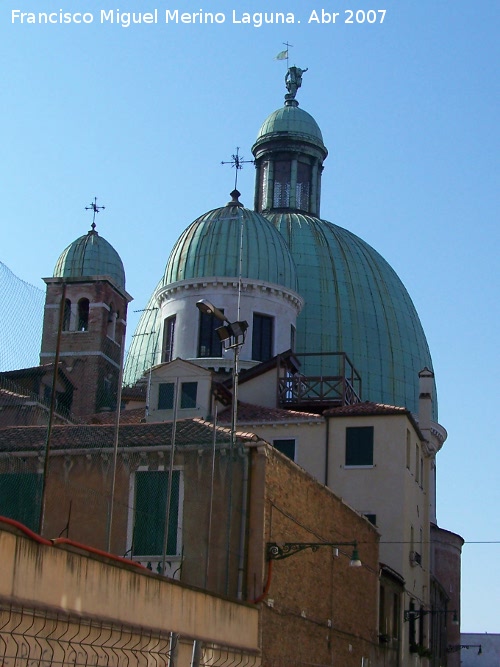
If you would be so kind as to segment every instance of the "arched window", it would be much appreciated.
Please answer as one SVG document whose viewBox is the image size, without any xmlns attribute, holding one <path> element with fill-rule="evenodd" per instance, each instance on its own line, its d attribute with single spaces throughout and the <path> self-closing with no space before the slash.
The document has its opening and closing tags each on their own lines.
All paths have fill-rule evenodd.
<svg viewBox="0 0 500 667">
<path fill-rule="evenodd" d="M 70 329 L 71 317 L 71 302 L 69 299 L 65 299 L 64 308 L 62 328 L 63 331 L 69 331 Z"/>
<path fill-rule="evenodd" d="M 89 323 L 89 300 L 86 298 L 81 298 L 78 303 L 78 331 L 87 331 Z"/>
</svg>

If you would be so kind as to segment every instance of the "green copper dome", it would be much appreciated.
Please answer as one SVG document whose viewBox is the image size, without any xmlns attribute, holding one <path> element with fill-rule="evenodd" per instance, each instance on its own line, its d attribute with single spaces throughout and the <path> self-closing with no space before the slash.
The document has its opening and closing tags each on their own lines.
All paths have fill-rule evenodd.
<svg viewBox="0 0 500 667">
<path fill-rule="evenodd" d="M 284 134 L 289 138 L 302 139 L 320 146 L 324 148 L 322 133 L 314 118 L 308 113 L 297 106 L 291 106 L 285 105 L 272 113 L 264 122 L 259 131 L 253 150 L 262 142 L 268 141 L 273 138 L 281 138 Z"/>
<path fill-rule="evenodd" d="M 99 236 L 98 232 L 93 229 L 73 242 L 61 253 L 54 269 L 53 277 L 70 278 L 76 278 L 100 276 L 109 276 L 118 288 L 125 289 L 125 274 L 123 264 L 120 257 L 116 251 L 103 237 Z"/>
<path fill-rule="evenodd" d="M 238 277 L 240 273 L 240 246 L 242 249 L 241 274 L 243 278 L 260 280 L 282 286 L 297 292 L 297 278 L 294 263 L 285 242 L 268 220 L 261 215 L 244 207 L 235 200 L 225 206 L 211 211 L 199 217 L 183 232 L 171 252 L 164 275 L 164 285 L 188 279 L 215 277 Z"/>
<path fill-rule="evenodd" d="M 297 320 L 297 353 L 323 353 L 341 351 L 346 353 L 362 377 L 362 399 L 409 408 L 412 412 L 418 413 L 418 373 L 426 366 L 432 369 L 432 361 L 423 329 L 409 294 L 393 269 L 371 246 L 347 230 L 312 216 L 295 213 L 270 213 L 267 217 L 284 237 L 296 264 L 298 279 L 298 291 L 305 300 L 305 305 Z M 334 361 L 326 356 L 304 358 L 302 372 L 311 375 L 327 374 L 332 370 L 327 366 Z"/>
</svg>

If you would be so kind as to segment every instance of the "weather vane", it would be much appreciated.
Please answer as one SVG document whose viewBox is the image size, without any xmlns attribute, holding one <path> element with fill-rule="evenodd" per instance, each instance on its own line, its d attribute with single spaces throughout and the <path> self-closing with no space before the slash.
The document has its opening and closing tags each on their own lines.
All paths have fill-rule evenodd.
<svg viewBox="0 0 500 667">
<path fill-rule="evenodd" d="M 287 62 L 287 68 L 288 70 L 289 56 L 289 48 L 292 47 L 293 49 L 293 45 L 287 42 L 286 42 L 282 44 L 286 46 L 286 49 L 278 53 L 276 57 L 275 56 L 275 60 L 286 60 Z"/>
<path fill-rule="evenodd" d="M 238 171 L 243 168 L 243 164 L 250 163 L 254 164 L 254 160 L 244 160 L 243 156 L 239 156 L 239 147 L 236 148 L 236 154 L 233 154 L 230 161 L 222 161 L 221 165 L 230 164 L 236 169 L 235 178 L 235 184 L 234 189 L 237 190 Z"/>
<path fill-rule="evenodd" d="M 105 209 L 105 206 L 97 206 L 97 197 L 95 197 L 93 202 L 91 202 L 90 206 L 86 207 L 85 206 L 85 210 L 92 210 L 93 212 L 93 221 L 91 227 L 92 227 L 92 231 L 94 231 L 96 226 L 95 224 L 95 220 L 96 214 Z"/>
</svg>

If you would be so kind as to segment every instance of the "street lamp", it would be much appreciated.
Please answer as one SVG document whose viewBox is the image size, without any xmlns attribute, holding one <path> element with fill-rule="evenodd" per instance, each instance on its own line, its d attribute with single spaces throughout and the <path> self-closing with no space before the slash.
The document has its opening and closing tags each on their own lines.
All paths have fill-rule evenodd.
<svg viewBox="0 0 500 667">
<path fill-rule="evenodd" d="M 227 542 L 226 559 L 226 595 L 229 591 L 229 569 L 231 534 L 232 496 L 232 475 L 233 455 L 236 445 L 237 406 L 238 398 L 239 356 L 240 350 L 245 341 L 246 332 L 249 324 L 245 321 L 230 322 L 223 312 L 206 299 L 202 299 L 195 303 L 200 312 L 214 317 L 224 324 L 216 329 L 219 339 L 224 345 L 225 349 L 233 349 L 234 358 L 232 380 L 232 391 L 233 395 L 231 421 L 231 433 L 229 475 L 229 488 L 228 515 L 226 535 Z M 246 498 L 246 487 L 248 475 L 245 471 L 242 488 L 242 513 Z M 243 567 L 239 565 L 238 597 L 240 597 L 241 582 Z M 243 457 L 244 466 L 248 465 L 247 458 Z M 241 555 L 245 551 L 242 546 Z"/>
<path fill-rule="evenodd" d="M 437 610 L 429 609 L 431 610 L 419 609 L 421 610 L 414 609 L 404 610 L 404 621 L 414 621 L 428 614 L 446 614 L 451 613 L 453 614 L 452 623 L 454 625 L 459 625 L 458 615 L 456 610 Z"/>
<path fill-rule="evenodd" d="M 205 299 L 200 299 L 196 304 L 197 308 L 203 313 L 214 317 L 224 323 L 224 325 L 215 329 L 222 343 L 225 343 L 225 349 L 233 349 L 234 353 L 233 380 L 233 403 L 231 427 L 231 446 L 235 447 L 235 436 L 237 411 L 239 366 L 238 365 L 240 348 L 245 343 L 246 332 L 249 324 L 245 321 L 239 321 L 231 322 L 222 311 L 215 307 L 212 303 Z"/>
<path fill-rule="evenodd" d="M 314 552 L 321 547 L 329 546 L 335 548 L 343 546 L 349 546 L 353 547 L 352 555 L 349 565 L 352 567 L 361 567 L 362 563 L 359 557 L 357 546 L 357 541 L 351 542 L 339 542 L 335 543 L 325 542 L 291 543 L 277 544 L 279 543 L 267 543 L 266 552 L 267 560 L 282 560 L 291 556 L 303 550 L 310 549 Z"/>
<path fill-rule="evenodd" d="M 482 654 L 482 645 L 449 645 L 446 650 L 448 653 L 455 652 L 456 652 L 462 649 L 478 648 L 477 656 Z"/>
</svg>

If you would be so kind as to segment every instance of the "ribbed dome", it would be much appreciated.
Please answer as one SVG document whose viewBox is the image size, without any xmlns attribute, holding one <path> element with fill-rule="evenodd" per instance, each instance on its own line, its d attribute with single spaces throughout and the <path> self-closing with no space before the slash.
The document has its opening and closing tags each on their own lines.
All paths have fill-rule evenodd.
<svg viewBox="0 0 500 667">
<path fill-rule="evenodd" d="M 320 353 L 339 351 L 346 352 L 362 377 L 362 399 L 406 407 L 416 413 L 418 406 L 418 374 L 425 366 L 432 368 L 430 353 L 418 315 L 406 289 L 390 265 L 369 245 L 349 231 L 317 218 L 296 213 L 274 213 L 266 216 L 285 238 L 295 262 L 298 278 L 298 291 L 305 300 L 305 305 L 297 321 L 297 352 Z M 328 372 L 326 356 L 321 362 L 313 357 L 305 360 L 303 370 L 308 375 Z"/>
<path fill-rule="evenodd" d="M 264 122 L 259 131 L 253 150 L 263 141 L 267 141 L 274 136 L 278 138 L 286 134 L 288 138 L 301 138 L 318 145 L 324 148 L 322 133 L 314 118 L 308 113 L 297 106 L 291 106 L 285 105 L 272 113 Z"/>
<path fill-rule="evenodd" d="M 77 278 L 99 276 L 109 276 L 119 288 L 125 289 L 125 274 L 123 264 L 120 257 L 114 248 L 94 230 L 90 230 L 86 235 L 80 237 L 71 243 L 61 254 L 54 268 L 54 277 L 69 278 Z"/>
<path fill-rule="evenodd" d="M 289 251 L 283 238 L 263 216 L 242 206 L 234 201 L 227 205 L 211 211 L 196 219 L 182 234 L 175 245 L 168 260 L 164 277 L 164 285 L 187 279 L 214 277 L 238 277 L 240 272 L 240 247 L 242 247 L 242 259 L 241 274 L 243 278 L 260 280 L 279 285 L 294 291 L 297 291 L 297 279 L 295 267 Z"/>
</svg>

